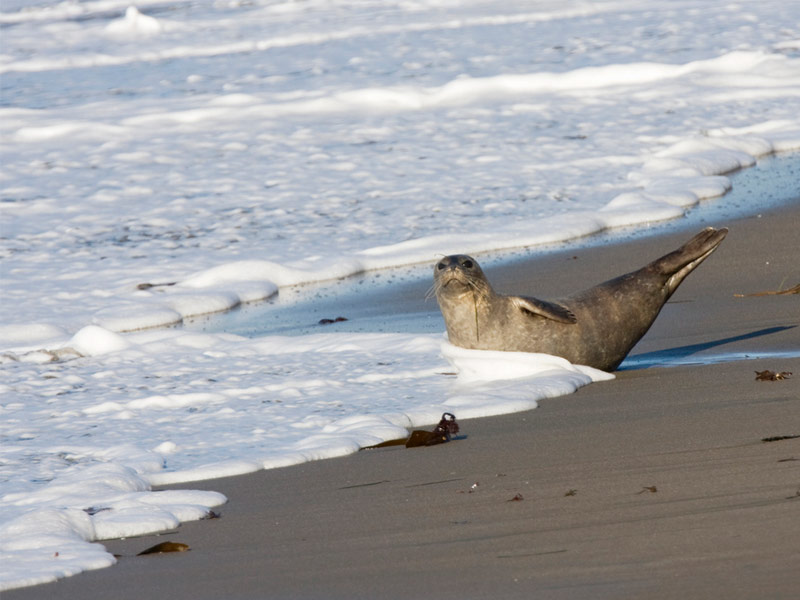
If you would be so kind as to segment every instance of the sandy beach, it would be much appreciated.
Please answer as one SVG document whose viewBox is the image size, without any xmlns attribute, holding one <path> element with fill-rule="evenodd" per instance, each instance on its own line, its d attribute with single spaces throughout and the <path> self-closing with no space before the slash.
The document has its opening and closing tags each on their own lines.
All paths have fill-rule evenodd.
<svg viewBox="0 0 800 600">
<path fill-rule="evenodd" d="M 776 356 L 745 360 L 744 356 L 800 350 L 800 295 L 746 295 L 788 288 L 800 283 L 800 200 L 778 210 L 725 223 L 731 231 L 717 252 L 686 280 L 632 354 L 644 368 L 620 371 L 614 381 L 588 385 L 575 394 L 541 402 L 537 410 L 500 417 L 459 421 L 465 438 L 432 448 L 366 450 L 350 456 L 232 478 L 190 483 L 180 487 L 220 491 L 230 498 L 217 519 L 188 523 L 163 535 L 103 542 L 120 559 L 116 566 L 82 574 L 50 584 L 5 592 L 2 599 L 227 599 L 592 598 L 796 598 L 800 584 L 800 394 L 800 359 Z M 675 229 L 653 236 L 604 246 L 566 250 L 492 269 L 488 274 L 498 290 L 546 297 L 569 293 L 639 267 L 685 242 L 695 229 Z M 143 556 L 139 552 L 163 540 L 189 544 L 190 552 Z M 794 371 L 794 377 L 778 381 L 756 381 L 755 370 Z M 712 357 L 739 354 L 740 359 L 710 364 Z"/>
</svg>

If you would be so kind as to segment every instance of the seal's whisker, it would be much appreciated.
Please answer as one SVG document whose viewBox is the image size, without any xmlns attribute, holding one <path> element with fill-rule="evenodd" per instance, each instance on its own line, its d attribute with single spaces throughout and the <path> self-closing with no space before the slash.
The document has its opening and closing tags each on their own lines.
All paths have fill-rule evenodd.
<svg viewBox="0 0 800 600">
<path fill-rule="evenodd" d="M 429 300 L 437 295 L 442 286 L 441 281 L 434 281 L 433 285 L 426 291 L 424 298 L 426 301 Z"/>
</svg>

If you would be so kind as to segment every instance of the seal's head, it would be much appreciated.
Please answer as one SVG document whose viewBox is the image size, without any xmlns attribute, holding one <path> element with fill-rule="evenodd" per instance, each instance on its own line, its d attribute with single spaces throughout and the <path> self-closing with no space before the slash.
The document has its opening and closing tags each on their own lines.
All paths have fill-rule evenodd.
<svg viewBox="0 0 800 600">
<path fill-rule="evenodd" d="M 475 259 L 466 255 L 452 255 L 443 258 L 434 265 L 434 286 L 433 290 L 438 299 L 447 296 L 460 296 L 464 294 L 477 294 L 482 297 L 491 294 L 491 288 L 483 272 Z"/>
</svg>

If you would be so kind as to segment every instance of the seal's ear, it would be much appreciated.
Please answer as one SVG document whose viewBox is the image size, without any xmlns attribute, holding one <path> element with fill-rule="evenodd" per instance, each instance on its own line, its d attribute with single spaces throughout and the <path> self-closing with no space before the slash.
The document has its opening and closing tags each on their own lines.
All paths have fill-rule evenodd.
<svg viewBox="0 0 800 600">
<path fill-rule="evenodd" d="M 511 299 L 515 306 L 521 310 L 530 313 L 562 323 L 569 324 L 575 324 L 577 320 L 574 314 L 566 308 L 557 304 L 533 298 L 527 297 L 512 296 Z"/>
</svg>

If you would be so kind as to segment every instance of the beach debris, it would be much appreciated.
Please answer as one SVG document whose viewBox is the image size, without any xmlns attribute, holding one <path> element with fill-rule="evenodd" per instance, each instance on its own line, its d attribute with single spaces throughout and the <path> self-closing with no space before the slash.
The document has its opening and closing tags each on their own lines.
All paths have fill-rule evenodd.
<svg viewBox="0 0 800 600">
<path fill-rule="evenodd" d="M 756 297 L 777 295 L 781 295 L 800 294 L 800 283 L 790 288 L 783 290 L 784 289 L 757 292 L 748 294 L 734 294 L 734 297 L 740 298 L 745 297 Z"/>
<path fill-rule="evenodd" d="M 411 433 L 410 437 L 406 440 L 404 444 L 406 448 L 412 448 L 424 446 L 428 446 L 428 441 L 431 436 L 431 432 L 420 430 L 416 430 Z"/>
<path fill-rule="evenodd" d="M 760 441 L 767 443 L 800 438 L 800 435 L 782 435 L 780 436 L 773 436 L 764 438 Z"/>
<path fill-rule="evenodd" d="M 414 430 L 405 444 L 407 448 L 423 446 L 431 446 L 450 441 L 452 436 L 457 435 L 460 429 L 454 414 L 445 412 L 434 429 L 430 432 L 419 430 Z"/>
<path fill-rule="evenodd" d="M 386 441 L 375 445 L 365 447 L 364 449 L 376 449 L 394 446 L 405 445 L 406 448 L 412 448 L 424 446 L 430 446 L 448 442 L 459 433 L 460 428 L 456 421 L 456 417 L 451 413 L 443 413 L 442 418 L 432 431 L 418 430 L 412 431 L 409 437 Z"/>
<path fill-rule="evenodd" d="M 461 481 L 465 478 L 458 477 L 454 478 L 439 480 L 429 481 L 411 484 L 403 487 L 407 488 L 425 487 L 433 485 L 439 485 L 457 481 Z"/>
<path fill-rule="evenodd" d="M 173 542 L 170 541 L 157 544 L 137 554 L 137 556 L 152 554 L 156 554 L 176 552 L 185 552 L 190 550 L 190 547 L 186 544 L 178 542 Z"/>
<path fill-rule="evenodd" d="M 517 493 L 514 497 L 506 501 L 509 502 L 516 502 L 524 500 L 524 497 L 519 493 Z"/>
<path fill-rule="evenodd" d="M 575 489 L 570 489 L 563 495 L 566 497 L 572 497 L 577 495 L 577 490 Z"/>
<path fill-rule="evenodd" d="M 457 493 L 461 494 L 470 493 L 470 494 L 476 491 L 479 486 L 479 482 L 474 482 L 467 491 L 462 490 L 458 490 Z"/>
<path fill-rule="evenodd" d="M 363 483 L 348 485 L 337 488 L 341 490 L 375 486 L 390 482 L 390 480 L 379 480 L 379 481 Z"/>
<path fill-rule="evenodd" d="M 208 510 L 205 515 L 200 519 L 203 520 L 208 520 L 217 519 L 221 518 L 221 514 L 218 512 L 212 510 Z"/>
<path fill-rule="evenodd" d="M 92 516 L 100 512 L 112 510 L 110 507 L 99 507 L 91 506 L 82 510 L 88 514 L 88 515 Z"/>
<path fill-rule="evenodd" d="M 384 448 L 394 446 L 398 446 L 405 445 L 409 438 L 399 438 L 397 439 L 389 440 L 373 445 L 363 447 L 362 450 L 367 450 Z"/>
<path fill-rule="evenodd" d="M 169 282 L 167 283 L 141 283 L 136 286 L 138 290 L 148 290 L 155 287 L 167 287 L 176 285 L 177 282 Z"/>
<path fill-rule="evenodd" d="M 648 492 L 653 493 L 657 493 L 657 488 L 654 484 L 653 486 L 646 486 L 641 489 L 637 494 L 642 494 Z"/>
<path fill-rule="evenodd" d="M 756 375 L 755 379 L 758 381 L 771 381 L 784 380 L 792 376 L 792 372 L 776 372 L 768 370 L 762 371 L 755 371 Z"/>
<path fill-rule="evenodd" d="M 340 316 L 337 317 L 333 319 L 327 318 L 320 319 L 318 323 L 320 325 L 325 325 L 342 322 L 348 321 L 348 319 L 344 317 Z"/>
</svg>

